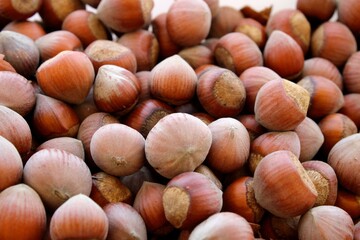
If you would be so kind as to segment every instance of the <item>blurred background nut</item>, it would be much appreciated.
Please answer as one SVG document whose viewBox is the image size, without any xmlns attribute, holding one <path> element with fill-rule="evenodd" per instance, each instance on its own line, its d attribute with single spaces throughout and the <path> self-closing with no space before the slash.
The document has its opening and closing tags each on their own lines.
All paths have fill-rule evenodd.
<svg viewBox="0 0 360 240">
<path fill-rule="evenodd" d="M 269 37 L 274 30 L 279 30 L 287 34 L 291 37 L 298 43 L 302 50 L 305 56 L 309 48 L 311 35 L 311 27 L 309 22 L 305 15 L 300 10 L 296 9 L 283 9 L 271 15 L 266 25 L 266 31 Z"/>
<path fill-rule="evenodd" d="M 97 7 L 97 15 L 100 20 L 109 28 L 121 33 L 134 31 L 142 28 L 146 26 L 150 23 L 151 19 L 151 13 L 153 6 L 153 0 L 102 0 Z"/>
<path fill-rule="evenodd" d="M 321 57 L 326 59 L 330 61 L 338 67 L 342 67 L 350 56 L 352 54 L 356 52 L 357 48 L 357 43 L 355 38 L 353 34 L 348 27 L 344 24 L 340 22 L 326 21 L 316 28 L 312 34 L 311 41 L 311 52 L 313 57 Z"/>
<path fill-rule="evenodd" d="M 18 73 L 27 78 L 33 77 L 40 61 L 40 56 L 39 51 L 36 45 L 32 39 L 27 36 L 23 34 L 11 31 L 0 31 L 0 53 L 4 54 L 4 59 L 11 64 L 11 65 L 16 71 Z"/>
<path fill-rule="evenodd" d="M 128 48 L 116 42 L 109 40 L 95 40 L 89 45 L 85 48 L 84 53 L 88 56 L 91 61 L 96 73 L 102 65 L 110 64 L 125 68 L 133 73 L 137 72 L 137 63 L 135 54 Z"/>
<path fill-rule="evenodd" d="M 117 41 L 117 42 L 130 49 L 134 54 L 136 58 L 137 64 L 137 71 L 148 71 L 152 69 L 156 64 L 158 60 L 159 50 L 159 45 L 157 40 L 155 36 L 152 32 L 145 30 L 141 29 L 136 31 L 128 33 L 123 34 Z"/>
<path fill-rule="evenodd" d="M 71 32 L 78 37 L 81 42 L 83 47 L 86 48 L 89 44 L 98 39 L 110 39 L 110 32 L 104 24 L 98 18 L 96 14 L 87 10 L 83 9 L 78 10 L 74 11 L 67 15 L 62 24 L 61 29 Z"/>
<path fill-rule="evenodd" d="M 172 41 L 179 45 L 184 47 L 188 47 L 193 46 L 199 44 L 202 40 L 206 38 L 210 30 L 212 16 L 211 11 L 208 5 L 202 0 L 183 0 L 181 1 L 176 1 L 172 3 L 168 11 L 166 18 L 166 27 L 168 31 L 170 37 Z"/>
<path fill-rule="evenodd" d="M 77 51 L 83 51 L 83 46 L 79 38 L 73 33 L 66 30 L 57 30 L 43 35 L 36 39 L 35 43 L 39 50 L 40 54 L 41 62 L 43 62 L 55 56 L 61 52 L 66 50 Z"/>
</svg>

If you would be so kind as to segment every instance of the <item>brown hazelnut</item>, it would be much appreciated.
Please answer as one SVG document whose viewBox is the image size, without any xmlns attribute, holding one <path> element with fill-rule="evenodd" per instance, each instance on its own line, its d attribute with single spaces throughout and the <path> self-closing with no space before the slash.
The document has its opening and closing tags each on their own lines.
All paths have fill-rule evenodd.
<svg viewBox="0 0 360 240">
<path fill-rule="evenodd" d="M 83 9 L 78 10 L 74 11 L 67 15 L 62 24 L 61 29 L 71 32 L 78 37 L 81 42 L 83 47 L 85 48 L 91 43 L 96 40 L 101 39 L 110 39 L 110 32 L 106 27 L 98 18 L 96 14 L 87 10 Z"/>
<path fill-rule="evenodd" d="M 343 94 L 339 87 L 335 83 L 328 79 L 324 77 L 317 75 L 312 75 L 302 78 L 297 84 L 301 86 L 309 92 L 310 96 L 310 103 L 308 111 L 307 116 L 313 119 L 319 119 L 329 114 L 337 112 L 344 104 L 344 99 Z"/>
<path fill-rule="evenodd" d="M 97 15 L 100 20 L 109 28 L 121 33 L 134 31 L 146 26 L 150 23 L 151 19 L 151 12 L 154 4 L 152 0 L 124 0 L 120 1 L 116 0 L 101 0 L 97 8 Z M 121 12 L 123 14 L 118 14 Z"/>
<path fill-rule="evenodd" d="M 313 57 L 321 57 L 331 61 L 334 65 L 338 67 L 342 67 L 350 56 L 357 51 L 357 45 L 356 40 L 353 34 L 348 27 L 344 24 L 340 22 L 331 21 L 327 21 L 322 24 L 314 30 L 311 39 L 311 52 Z"/>
<path fill-rule="evenodd" d="M 166 20 L 166 26 L 169 35 L 172 41 L 181 46 L 186 47 L 194 46 L 199 44 L 202 40 L 206 38 L 210 30 L 212 15 L 209 6 L 203 1 L 181 0 L 183 1 L 176 1 L 172 3 L 167 13 Z"/>
<path fill-rule="evenodd" d="M 117 41 L 117 42 L 130 49 L 134 54 L 136 58 L 137 64 L 137 71 L 150 71 L 156 64 L 158 60 L 159 50 L 159 44 L 155 36 L 152 32 L 145 30 L 141 29 L 136 31 L 128 33 L 123 34 Z"/>
<path fill-rule="evenodd" d="M 304 54 L 300 46 L 291 36 L 284 32 L 279 30 L 273 30 L 270 35 L 265 45 L 263 53 L 264 61 L 264 66 L 265 66 L 273 70 L 282 77 L 290 80 L 294 79 L 300 75 L 304 65 Z"/>
<path fill-rule="evenodd" d="M 218 11 L 217 15 L 212 18 L 210 30 L 208 37 L 209 38 L 220 38 L 225 35 L 229 33 L 233 32 L 238 23 L 243 17 L 242 13 L 237 9 L 233 7 L 229 6 L 220 6 L 218 10 Z"/>
<path fill-rule="evenodd" d="M 259 48 L 253 40 L 244 33 L 237 32 L 233 32 L 225 35 L 220 38 L 215 48 L 214 53 L 215 59 L 218 65 L 222 67 L 226 68 L 232 71 L 239 76 L 242 72 L 251 67 L 263 65 L 263 59 L 262 54 Z"/>
<path fill-rule="evenodd" d="M 350 118 L 343 114 L 339 113 L 334 113 L 328 115 L 321 119 L 318 125 L 324 137 L 324 142 L 322 148 L 323 153 L 327 155 L 336 143 L 342 139 L 358 132 L 357 126 L 355 124 Z"/>
<path fill-rule="evenodd" d="M 291 37 L 298 43 L 302 50 L 305 56 L 307 52 L 310 44 L 311 32 L 311 26 L 304 13 L 297 9 L 283 9 L 271 15 L 266 25 L 266 31 L 269 37 L 274 30 L 279 30 L 287 34 Z"/>
<path fill-rule="evenodd" d="M 253 186 L 256 200 L 258 204 L 276 216 L 285 218 L 298 216 L 307 212 L 314 204 L 317 198 L 317 191 L 306 171 L 296 156 L 289 151 L 281 150 L 269 154 L 263 158 L 257 167 L 254 174 L 254 181 Z"/>
<path fill-rule="evenodd" d="M 306 89 L 297 84 L 285 79 L 275 79 L 264 84 L 260 89 L 256 97 L 254 109 L 256 120 L 266 128 L 275 131 L 293 130 L 305 119 L 308 109 L 310 101 L 310 94 Z"/>
<path fill-rule="evenodd" d="M 243 108 L 245 103 L 246 94 L 245 89 L 242 82 L 237 75 L 236 75 L 231 71 L 225 68 L 213 67 L 215 68 L 210 68 L 206 71 L 199 77 L 196 90 L 198 99 L 201 105 L 205 110 L 206 112 L 215 117 L 233 117 L 239 115 Z"/>
</svg>

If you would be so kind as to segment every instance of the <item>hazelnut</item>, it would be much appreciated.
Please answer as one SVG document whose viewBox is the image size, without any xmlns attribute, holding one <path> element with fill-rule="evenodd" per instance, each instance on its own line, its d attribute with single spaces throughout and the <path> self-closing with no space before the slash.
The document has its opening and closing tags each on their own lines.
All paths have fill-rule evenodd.
<svg viewBox="0 0 360 240">
<path fill-rule="evenodd" d="M 260 23 L 254 19 L 250 18 L 241 18 L 236 26 L 233 31 L 236 32 L 240 32 L 245 34 L 251 38 L 258 46 L 261 49 L 263 49 L 267 40 L 267 35 L 265 29 L 265 27 Z"/>
<path fill-rule="evenodd" d="M 39 22 L 27 20 L 23 20 L 21 21 L 13 21 L 6 25 L 3 29 L 4 30 L 12 31 L 20 33 L 29 37 L 35 41 L 38 38 L 46 34 L 45 30 L 41 24 Z"/>
<path fill-rule="evenodd" d="M 360 129 L 360 104 L 359 106 L 360 100 L 360 94 L 354 93 L 344 94 L 344 103 L 342 107 L 338 112 L 343 114 L 347 116 L 354 122 L 358 129 Z"/>
<path fill-rule="evenodd" d="M 322 148 L 323 153 L 327 155 L 336 143 L 342 139 L 358 132 L 357 126 L 355 124 L 350 118 L 343 114 L 339 113 L 334 113 L 328 115 L 321 119 L 318 125 L 324 137 L 324 142 Z"/>
<path fill-rule="evenodd" d="M 223 202 L 224 204 L 223 211 L 228 211 L 236 213 L 245 218 L 248 222 L 255 223 L 259 223 L 264 215 L 265 211 L 256 201 L 255 198 L 253 186 L 253 178 L 248 176 L 243 176 L 245 177 L 240 177 L 228 185 L 225 190 L 223 196 Z"/>
<path fill-rule="evenodd" d="M 13 144 L 8 140 L 0 135 L 0 149 L 2 153 L 0 159 L 0 169 L 2 169 L 2 174 L 0 177 L 0 191 L 2 191 L 9 187 L 17 184 L 21 182 L 22 178 L 23 170 L 23 162 L 19 153 Z"/>
<path fill-rule="evenodd" d="M 344 86 L 346 90 L 350 93 L 360 93 L 360 86 L 357 80 L 360 76 L 359 71 L 360 63 L 359 65 L 360 55 L 360 51 L 353 53 L 347 60 L 343 69 L 343 76 Z"/>
<path fill-rule="evenodd" d="M 90 151 L 90 145 L 91 139 L 96 130 L 102 126 L 107 124 L 114 123 L 119 123 L 119 120 L 113 116 L 108 113 L 101 112 L 97 112 L 90 115 L 83 120 L 80 125 L 78 131 L 77 135 L 77 139 L 81 140 L 82 143 L 84 147 L 85 155 L 85 161 L 87 164 L 91 169 L 92 170 L 96 169 L 98 170 L 96 165 L 93 161 Z"/>
<path fill-rule="evenodd" d="M 256 120 L 267 129 L 275 131 L 280 131 L 293 130 L 305 119 L 308 109 L 310 101 L 310 94 L 306 89 L 297 84 L 285 79 L 276 79 L 268 82 L 263 85 L 258 92 L 255 101 L 254 111 Z"/>
<path fill-rule="evenodd" d="M 312 239 L 330 238 L 337 239 L 353 239 L 354 231 L 354 225 L 353 221 L 349 215 L 345 211 L 340 208 L 333 206 L 325 205 L 327 206 L 318 206 L 311 209 L 303 215 L 301 217 L 299 221 L 298 228 L 298 234 L 299 240 Z M 324 228 L 326 225 L 326 231 Z"/>
<path fill-rule="evenodd" d="M 301 146 L 300 144 L 300 140 L 298 136 L 294 131 L 289 131 L 275 132 L 267 132 L 262 134 L 256 138 L 251 142 L 250 149 L 250 155 L 248 159 L 248 165 L 250 172 L 254 173 L 258 165 L 262 160 L 265 156 L 273 152 L 281 150 L 286 150 L 290 151 L 298 158 L 299 158 Z"/>
<path fill-rule="evenodd" d="M 220 212 L 223 203 L 222 192 L 209 178 L 199 173 L 193 172 L 184 172 L 171 179 L 167 184 L 162 196 L 163 205 L 166 219 L 176 228 L 183 229 L 191 229 L 207 218 L 216 213 Z"/>
<path fill-rule="evenodd" d="M 290 217 L 294 217 L 305 213 L 314 205 L 318 195 L 315 187 L 303 166 L 295 155 L 289 151 L 281 150 L 266 155 L 261 161 L 254 172 L 254 181 L 253 186 L 256 200 L 258 204 L 276 216 L 285 218 Z"/>
<path fill-rule="evenodd" d="M 209 64 L 213 64 L 214 62 L 214 58 L 213 54 L 211 50 L 205 46 L 201 45 L 196 45 L 196 46 L 185 48 L 178 52 L 178 55 L 183 58 L 186 62 L 188 62 L 193 69 L 195 69 L 203 65 Z"/>
<path fill-rule="evenodd" d="M 83 47 L 81 42 L 79 38 L 73 33 L 66 30 L 59 30 L 50 32 L 36 39 L 35 43 L 38 48 L 40 52 L 41 61 L 43 62 L 55 56 L 61 52 L 66 50 L 77 51 L 82 51 Z"/>
<path fill-rule="evenodd" d="M 314 31 L 311 38 L 311 52 L 313 57 L 321 57 L 331 61 L 334 65 L 338 67 L 342 67 L 350 56 L 357 51 L 357 45 L 356 40 L 353 34 L 348 27 L 344 24 L 340 22 L 327 21 L 323 23 L 318 27 Z"/>
<path fill-rule="evenodd" d="M 244 107 L 247 112 L 252 113 L 254 112 L 254 107 L 256 96 L 260 88 L 267 82 L 274 79 L 280 79 L 281 77 L 274 71 L 269 68 L 262 66 L 255 66 L 247 69 L 242 73 L 239 77 L 242 81 L 245 88 L 246 92 L 245 106 Z"/>
<path fill-rule="evenodd" d="M 151 71 L 150 87 L 150 91 L 153 97 L 174 105 L 180 105 L 188 102 L 194 97 L 196 89 L 197 81 L 197 77 L 195 72 L 189 64 L 183 59 L 178 55 L 174 55 L 165 59 L 156 65 Z"/>
<path fill-rule="evenodd" d="M 64 0 L 60 2 L 55 0 L 42 0 L 42 3 L 40 8 L 38 12 L 46 28 L 51 31 L 52 30 L 57 30 L 61 29 L 62 22 L 63 22 L 67 15 L 68 15 L 72 12 L 81 9 L 85 9 L 85 4 L 80 0 Z"/>
<path fill-rule="evenodd" d="M 31 17 L 33 15 L 40 9 L 42 2 L 42 0 L 25 1 L 17 0 L 2 0 L 0 4 L 0 16 L 13 20 L 24 20 Z"/>
<path fill-rule="evenodd" d="M 336 0 L 322 0 L 318 2 L 316 2 L 309 0 L 298 0 L 296 4 L 296 8 L 302 12 L 310 22 L 313 25 L 327 21 L 332 17 L 337 8 L 337 4 L 338 4 Z"/>
<path fill-rule="evenodd" d="M 15 72 L 5 71 L 0 71 L 0 104 L 4 106 L 8 107 L 23 116 L 25 116 L 34 108 L 36 100 L 35 92 L 31 82 L 19 74 Z M 18 96 L 15 99 L 14 96 Z"/>
<path fill-rule="evenodd" d="M 29 239 L 41 239 L 44 237 L 46 229 L 46 210 L 42 202 L 42 200 L 36 191 L 27 185 L 22 183 L 18 184 L 7 188 L 0 192 L 0 209 L 1 213 L 0 220 L 1 223 L 0 228 L 0 239 L 20 239 L 25 237 Z"/>
<path fill-rule="evenodd" d="M 32 120 L 31 125 L 34 131 L 38 136 L 43 138 L 48 139 L 56 137 L 73 137 L 77 135 L 78 130 L 80 123 L 79 119 L 75 112 L 70 105 L 64 102 L 42 94 L 36 94 L 36 104 L 32 116 Z"/>
<path fill-rule="evenodd" d="M 105 239 L 108 233 L 109 223 L 107 216 L 100 206 L 99 206 L 87 196 L 83 194 L 77 194 L 65 202 L 56 210 L 51 218 L 49 227 L 51 239 L 99 239 Z"/>
<path fill-rule="evenodd" d="M 211 22 L 211 12 L 209 6 L 203 1 L 183 0 L 181 1 L 176 1 L 172 3 L 167 13 L 166 20 L 166 26 L 169 35 L 172 41 L 181 46 L 186 47 L 194 46 L 200 43 L 204 39 L 206 38 L 210 30 Z"/>
<path fill-rule="evenodd" d="M 304 54 L 300 46 L 291 36 L 284 32 L 279 30 L 273 30 L 269 36 L 264 48 L 263 52 L 264 62 L 264 66 L 265 66 L 273 70 L 283 78 L 290 80 L 292 80 L 296 78 L 300 75 L 304 65 Z"/>
<path fill-rule="evenodd" d="M 0 104 L 0 122 L 2 123 L 0 126 L 0 135 L 5 138 L 13 144 L 16 148 L 20 155 L 24 156 L 31 151 L 32 143 L 32 132 L 28 123 L 20 114 L 9 108 Z"/>
<path fill-rule="evenodd" d="M 137 71 L 150 71 L 156 64 L 158 59 L 159 51 L 159 44 L 155 36 L 152 32 L 145 30 L 141 29 L 136 31 L 128 33 L 123 34 L 117 41 L 117 42 L 130 49 L 134 54 L 136 58 L 137 64 Z"/>
<path fill-rule="evenodd" d="M 203 238 L 208 239 L 242 239 L 247 240 L 254 239 L 254 235 L 253 230 L 250 224 L 241 216 L 237 214 L 230 212 L 222 212 L 214 214 L 196 226 L 191 232 L 189 236 L 189 240 L 194 240 Z"/>
<path fill-rule="evenodd" d="M 359 36 L 360 26 L 359 22 L 357 20 L 357 14 L 360 9 L 360 5 L 358 1 L 354 0 L 348 0 L 350 1 L 342 2 L 342 1 L 337 3 L 338 20 L 344 24 L 348 26 L 351 31 L 358 36 Z"/>
<path fill-rule="evenodd" d="M 122 1 L 114 0 L 101 0 L 97 8 L 97 15 L 100 20 L 109 28 L 116 31 L 121 33 L 134 31 L 146 26 L 150 23 L 151 19 L 151 12 L 154 4 L 152 0 L 120 0 Z M 123 14 L 118 14 L 121 12 Z"/>
<path fill-rule="evenodd" d="M 328 60 L 324 58 L 316 57 L 312 57 L 314 58 L 309 58 L 304 61 L 304 67 L 303 67 L 301 75 L 300 74 L 299 79 L 301 79 L 307 76 L 315 75 L 319 75 L 328 79 L 332 81 L 342 90 L 343 90 L 343 77 L 340 72 L 338 68 L 331 62 Z"/>
<path fill-rule="evenodd" d="M 233 117 L 239 115 L 243 108 L 245 103 L 246 95 L 245 89 L 242 82 L 237 75 L 236 75 L 231 71 L 225 68 L 214 67 L 209 69 L 202 74 L 198 79 L 197 87 L 196 89 L 197 93 L 197 97 L 201 105 L 205 110 L 206 112 L 215 117 Z"/>
<path fill-rule="evenodd" d="M 167 221 L 164 210 L 162 197 L 165 185 L 157 183 L 144 181 L 140 189 L 136 195 L 133 206 L 135 210 L 137 210 L 142 217 L 144 221 L 148 231 L 153 233 L 158 236 L 165 235 L 172 231 L 174 227 Z"/>
<path fill-rule="evenodd" d="M 247 161 L 249 154 L 250 144 L 250 140 L 249 135 L 246 129 L 243 124 L 239 121 L 233 118 L 219 118 L 208 125 L 208 126 L 212 134 L 212 141 L 211 146 L 206 158 L 206 164 L 211 168 L 219 172 L 224 173 L 229 173 L 239 169 L 244 166 Z"/>
<path fill-rule="evenodd" d="M 213 16 L 211 23 L 210 32 L 209 30 L 208 38 L 220 38 L 225 35 L 232 32 L 243 17 L 242 13 L 237 9 L 233 7 L 229 6 L 220 6 L 218 10 L 217 16 Z"/>
<path fill-rule="evenodd" d="M 333 168 L 335 171 L 339 182 L 341 186 L 357 195 L 360 195 L 360 176 L 357 174 L 353 174 L 354 172 L 358 172 L 360 168 L 359 156 L 360 152 L 359 142 L 360 134 L 358 133 L 346 137 L 337 142 L 331 150 L 328 156 L 327 161 Z"/>
<path fill-rule="evenodd" d="M 313 159 L 313 158 L 318 152 L 322 146 L 324 142 L 324 136 L 319 126 L 315 121 L 308 117 L 306 117 L 294 130 L 298 136 L 300 141 L 300 153 L 299 160 L 302 162 L 308 161 Z"/>
<path fill-rule="evenodd" d="M 74 11 L 67 15 L 62 24 L 62 29 L 70 32 L 77 36 L 81 42 L 83 47 L 85 48 L 91 43 L 96 40 L 101 39 L 110 39 L 110 32 L 106 27 L 99 19 L 96 14 L 87 10 L 83 9 L 78 10 Z"/>
<path fill-rule="evenodd" d="M 132 206 L 125 203 L 120 202 L 116 203 L 112 203 L 108 204 L 103 208 L 109 221 L 108 233 L 106 239 L 111 240 L 117 240 L 122 238 L 129 239 L 133 238 L 136 239 L 147 239 L 147 231 L 145 223 L 141 216 Z"/>
<path fill-rule="evenodd" d="M 339 187 L 336 200 L 335 205 L 336 206 L 344 210 L 354 219 L 356 219 L 360 217 L 360 196 L 356 195 L 353 193 L 347 190 L 342 187 Z"/>
<path fill-rule="evenodd" d="M 24 183 L 30 186 L 39 194 L 48 210 L 55 210 L 73 196 L 80 194 L 90 195 L 92 184 L 91 174 L 89 169 L 83 160 L 72 154 L 63 150 L 53 148 L 51 149 L 43 149 L 35 153 L 29 158 L 24 167 Z"/>
<path fill-rule="evenodd" d="M 61 52 L 54 57 L 42 63 L 36 71 L 36 79 L 41 89 L 47 96 L 52 97 L 70 104 L 79 104 L 84 102 L 91 89 L 95 76 L 94 69 L 90 60 L 85 53 L 77 51 L 71 51 L 67 50 Z"/>
<path fill-rule="evenodd" d="M 91 61 L 96 73 L 102 65 L 107 65 L 109 64 L 118 66 L 126 69 L 133 73 L 137 72 L 137 63 L 136 58 L 133 52 L 128 48 L 116 42 L 109 40 L 95 40 L 89 45 L 85 48 L 84 53 L 88 56 Z"/>
<path fill-rule="evenodd" d="M 85 154 L 83 144 L 80 140 L 72 137 L 56 137 L 51 139 L 50 139 L 43 142 L 38 146 L 37 145 L 36 151 L 41 151 L 39 150 L 46 149 L 55 148 L 69 152 L 69 153 L 73 154 L 83 160 L 85 159 Z"/>
<path fill-rule="evenodd" d="M 300 217 L 301 216 L 289 217 L 286 218 L 278 217 L 270 213 L 265 213 L 260 227 L 260 235 L 265 239 L 281 239 L 288 240 L 297 239 L 298 237 L 298 224 Z"/>
<path fill-rule="evenodd" d="M 313 119 L 319 119 L 329 114 L 337 112 L 344 104 L 344 99 L 343 94 L 339 87 L 335 83 L 328 79 L 324 77 L 317 75 L 312 75 L 302 78 L 297 84 L 301 86 L 309 92 L 310 96 L 310 104 L 308 109 L 307 116 Z M 328 97 L 331 96 L 331 98 Z"/>
<path fill-rule="evenodd" d="M 97 108 L 101 111 L 107 112 L 116 115 L 124 115 L 132 110 L 137 103 L 139 98 L 140 92 L 140 83 L 136 76 L 131 72 L 125 68 L 110 64 L 106 64 L 101 66 L 98 70 L 93 86 L 93 94 L 94 102 Z"/>
<path fill-rule="evenodd" d="M 250 137 L 250 140 L 251 142 L 262 134 L 266 132 L 267 130 L 256 121 L 255 116 L 254 114 L 242 114 L 235 119 L 237 119 L 244 125 L 248 132 Z"/>
<path fill-rule="evenodd" d="M 100 171 L 92 175 L 92 189 L 89 197 L 96 202 L 99 206 L 103 207 L 110 203 L 122 202 L 126 203 L 131 204 L 133 199 L 132 193 L 128 187 L 122 183 L 120 179 L 112 175 Z"/>
<path fill-rule="evenodd" d="M 115 176 L 124 176 L 132 174 L 139 170 L 145 164 L 145 155 L 144 151 L 145 143 L 145 139 L 138 131 L 123 124 L 117 123 L 110 124 L 107 124 L 96 130 L 91 139 L 90 148 L 91 155 L 96 165 L 106 173 Z"/>
<path fill-rule="evenodd" d="M 266 25 L 266 31 L 269 37 L 274 30 L 279 30 L 287 34 L 291 37 L 298 43 L 302 50 L 304 55 L 307 53 L 310 44 L 311 32 L 311 26 L 304 13 L 297 9 L 283 9 L 271 15 Z M 284 61 L 289 60 L 288 58 Z"/>
<path fill-rule="evenodd" d="M 334 205 L 337 198 L 338 181 L 335 172 L 331 166 L 325 162 L 317 160 L 312 160 L 301 163 L 304 167 L 315 186 L 318 193 L 318 196 L 316 201 L 314 207 L 322 205 Z"/>
<path fill-rule="evenodd" d="M 253 40 L 244 33 L 237 32 L 233 32 L 225 35 L 220 38 L 215 48 L 214 53 L 215 59 L 219 66 L 226 68 L 234 72 L 238 76 L 244 71 L 250 67 L 259 66 L 263 66 L 263 59 L 262 54 L 259 48 Z"/>
<path fill-rule="evenodd" d="M 40 56 L 38 48 L 32 39 L 25 35 L 17 32 L 9 31 L 4 30 L 0 32 L 0 51 L 5 57 L 4 59 L 11 64 L 11 65 L 16 71 L 18 73 L 26 78 L 33 77 L 39 64 L 40 60 Z"/>
<path fill-rule="evenodd" d="M 7 61 L 4 59 L 5 55 L 4 54 L 0 54 L 0 69 L 1 71 L 5 71 L 16 72 L 16 71 L 12 65 Z"/>
<path fill-rule="evenodd" d="M 138 104 L 130 113 L 126 115 L 124 122 L 127 125 L 133 128 L 138 131 L 146 138 L 149 132 L 160 119 L 169 114 L 175 112 L 173 108 L 167 104 L 161 101 L 154 99 L 148 99 Z"/>
<path fill-rule="evenodd" d="M 181 49 L 181 47 L 171 39 L 171 38 L 168 31 L 166 21 L 167 17 L 167 13 L 162 13 L 157 16 L 151 21 L 152 30 L 158 41 L 159 45 L 159 59 L 164 59 L 173 55 L 177 54 Z"/>
</svg>

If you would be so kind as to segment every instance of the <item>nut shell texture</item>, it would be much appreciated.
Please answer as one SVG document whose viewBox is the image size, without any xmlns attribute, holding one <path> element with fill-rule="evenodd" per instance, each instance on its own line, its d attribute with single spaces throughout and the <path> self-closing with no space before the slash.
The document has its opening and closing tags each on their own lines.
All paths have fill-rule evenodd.
<svg viewBox="0 0 360 240">
<path fill-rule="evenodd" d="M 85 99 L 89 93 L 95 77 L 95 74 L 93 66 L 90 60 L 85 53 L 74 51 L 64 51 L 41 64 L 36 73 L 36 77 L 40 87 L 43 91 L 47 95 L 71 104 L 79 104 L 85 101 Z"/>
<path fill-rule="evenodd" d="M 80 193 L 87 195 L 90 195 L 92 184 L 91 173 L 84 161 L 76 156 L 65 151 L 52 148 L 53 149 L 44 149 L 39 151 L 32 155 L 26 163 L 24 169 L 24 182 L 38 192 L 45 205 L 51 209 L 56 209 L 67 200 L 71 197 Z"/>
<path fill-rule="evenodd" d="M 145 152 L 147 160 L 154 169 L 164 177 L 171 178 L 183 172 L 192 171 L 204 161 L 209 151 L 212 140 L 211 132 L 207 125 L 203 121 L 198 118 L 186 113 L 172 113 L 162 118 L 158 122 L 150 131 L 146 139 L 145 146 Z"/>
<path fill-rule="evenodd" d="M 319 206 L 311 209 L 305 214 L 301 217 L 299 222 L 298 229 L 298 236 L 300 240 L 331 239 L 346 239 L 350 240 L 353 239 L 354 229 L 354 224 L 349 214 L 340 208 L 333 206 Z"/>
<path fill-rule="evenodd" d="M 342 139 L 334 145 L 330 152 L 328 156 L 328 163 L 332 166 L 335 171 L 338 178 L 339 183 L 344 187 L 357 195 L 360 195 L 360 175 L 358 174 L 360 171 L 360 134 L 358 133 Z"/>
<path fill-rule="evenodd" d="M 27 240 L 42 239 L 45 234 L 46 228 L 46 215 L 45 208 L 37 192 L 26 184 L 21 183 L 10 187 L 4 190 L 0 194 L 0 235 L 0 239 L 4 240 L 21 239 Z"/>
<path fill-rule="evenodd" d="M 317 197 L 317 192 L 315 187 L 305 170 L 296 156 L 289 151 L 282 150 L 271 153 L 264 157 L 257 167 L 254 174 L 254 182 L 253 186 L 256 200 L 259 204 L 261 206 L 276 216 L 284 218 L 293 217 L 303 214 L 313 206 Z"/>
<path fill-rule="evenodd" d="M 132 174 L 139 170 L 145 162 L 144 146 L 145 142 L 144 138 L 138 131 L 123 124 L 117 123 L 108 124 L 99 128 L 94 134 L 90 143 L 90 147 L 91 155 L 95 163 L 106 173 L 117 176 L 124 176 Z"/>
<path fill-rule="evenodd" d="M 273 80 L 268 82 L 261 87 L 256 97 L 254 110 L 256 119 L 260 124 L 269 129 L 276 131 L 293 130 L 305 119 L 308 109 L 310 101 L 310 94 L 306 89 L 294 83 L 284 79 L 279 80 Z"/>
</svg>

